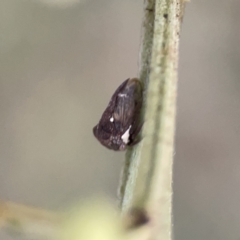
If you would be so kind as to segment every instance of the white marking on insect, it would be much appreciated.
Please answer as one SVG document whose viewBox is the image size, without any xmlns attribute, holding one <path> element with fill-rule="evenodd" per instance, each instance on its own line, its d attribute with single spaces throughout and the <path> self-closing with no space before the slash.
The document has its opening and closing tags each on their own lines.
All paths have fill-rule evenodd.
<svg viewBox="0 0 240 240">
<path fill-rule="evenodd" d="M 110 122 L 114 122 L 114 118 L 112 116 L 110 119 Z"/>
<path fill-rule="evenodd" d="M 125 94 L 119 93 L 118 96 L 121 97 L 127 97 L 127 95 Z"/>
<path fill-rule="evenodd" d="M 126 131 L 121 137 L 121 138 L 125 144 L 128 144 L 129 140 L 130 133 L 129 133 L 131 126 L 130 124 L 130 126 Z"/>
</svg>

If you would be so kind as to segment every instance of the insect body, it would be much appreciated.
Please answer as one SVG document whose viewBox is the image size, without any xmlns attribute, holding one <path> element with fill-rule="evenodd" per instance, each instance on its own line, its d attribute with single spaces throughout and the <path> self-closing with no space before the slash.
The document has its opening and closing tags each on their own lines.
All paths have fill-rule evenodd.
<svg viewBox="0 0 240 240">
<path fill-rule="evenodd" d="M 139 142 L 136 138 L 137 135 L 140 131 L 141 127 L 142 126 L 138 124 L 139 116 L 142 104 L 142 91 L 143 91 L 141 82 L 137 78 L 132 78 L 124 81 L 117 89 L 113 95 L 98 124 L 93 128 L 93 132 L 96 138 L 105 146 L 110 149 L 117 151 L 121 151 L 125 150 L 127 145 L 131 146 Z"/>
</svg>

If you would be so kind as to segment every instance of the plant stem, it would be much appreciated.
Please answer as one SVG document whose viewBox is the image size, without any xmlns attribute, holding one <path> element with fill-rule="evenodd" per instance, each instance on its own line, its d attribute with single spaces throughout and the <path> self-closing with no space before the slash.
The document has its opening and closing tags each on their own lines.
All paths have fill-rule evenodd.
<svg viewBox="0 0 240 240">
<path fill-rule="evenodd" d="M 8 230 L 6 231 L 12 233 L 19 235 L 25 238 L 23 239 L 54 239 L 55 236 L 59 228 L 60 223 L 64 217 L 59 213 L 52 212 L 46 210 L 9 202 L 5 202 L 1 201 L 0 204 L 0 229 Z"/>
<path fill-rule="evenodd" d="M 178 49 L 180 25 L 184 6 L 184 2 L 180 0 L 146 0 L 145 5 L 143 27 L 143 35 L 140 65 L 140 80 L 144 83 L 146 91 L 146 104 L 143 110 L 144 118 L 143 139 L 137 147 L 127 152 L 121 188 L 121 203 L 123 213 L 127 213 L 130 209 L 134 209 L 138 208 L 146 210 L 151 223 L 151 229 L 149 239 L 171 240 L 172 216 L 172 176 L 174 145 L 175 122 L 176 112 L 177 72 L 178 62 Z M 149 83 L 146 82 L 149 76 Z"/>
</svg>

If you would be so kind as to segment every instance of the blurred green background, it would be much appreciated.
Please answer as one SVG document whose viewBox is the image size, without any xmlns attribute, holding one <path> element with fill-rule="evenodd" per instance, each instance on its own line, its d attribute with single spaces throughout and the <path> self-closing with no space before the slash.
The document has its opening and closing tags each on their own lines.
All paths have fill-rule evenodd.
<svg viewBox="0 0 240 240">
<path fill-rule="evenodd" d="M 101 146 L 92 135 L 92 127 L 97 123 L 113 92 L 120 83 L 127 78 L 136 76 L 138 71 L 139 46 L 143 1 L 133 0 L 54 0 L 0 0 L 0 151 L 1 155 L 0 182 L 1 199 L 56 210 L 63 208 L 80 199 L 103 193 L 114 200 L 115 198 L 124 154 L 111 151 Z M 182 28 L 180 47 L 180 62 L 176 146 L 174 177 L 174 236 L 176 240 L 240 240 L 240 164 L 239 160 L 240 156 L 240 34 L 240 0 L 193 0 L 187 4 Z M 10 240 L 15 238 L 0 233 L 0 240 Z"/>
</svg>

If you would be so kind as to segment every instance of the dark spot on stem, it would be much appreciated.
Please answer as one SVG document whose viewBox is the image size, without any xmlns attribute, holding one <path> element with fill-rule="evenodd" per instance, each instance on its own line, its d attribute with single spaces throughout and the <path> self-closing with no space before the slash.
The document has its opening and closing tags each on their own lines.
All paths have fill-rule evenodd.
<svg viewBox="0 0 240 240">
<path fill-rule="evenodd" d="M 149 218 L 147 213 L 144 209 L 138 208 L 134 208 L 130 210 L 128 215 L 129 221 L 129 223 L 128 228 L 131 229 L 139 227 L 149 222 Z"/>
</svg>

